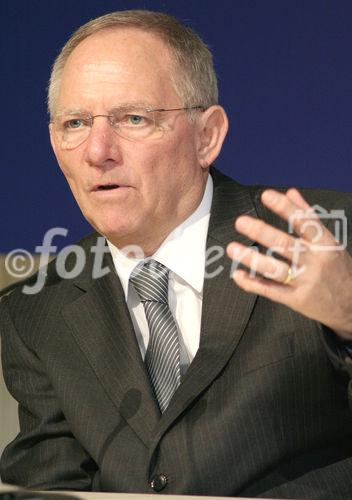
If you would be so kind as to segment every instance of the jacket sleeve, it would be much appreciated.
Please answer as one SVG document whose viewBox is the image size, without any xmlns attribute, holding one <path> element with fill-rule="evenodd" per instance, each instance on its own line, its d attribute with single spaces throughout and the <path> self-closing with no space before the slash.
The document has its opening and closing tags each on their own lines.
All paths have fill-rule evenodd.
<svg viewBox="0 0 352 500">
<path fill-rule="evenodd" d="M 342 376 L 349 377 L 348 392 L 348 398 L 350 408 L 352 412 L 352 341 L 346 341 L 342 339 L 331 329 L 324 325 L 320 325 L 325 346 L 328 355 L 334 366 L 342 375 Z M 346 224 L 342 226 L 345 232 L 342 239 L 346 245 L 346 250 L 352 257 L 352 206 L 351 202 L 352 198 L 351 194 L 344 195 L 343 202 L 339 200 L 339 193 L 336 193 L 337 197 L 333 208 L 341 211 L 341 207 L 346 207 L 342 210 L 345 218 Z M 346 281 L 340 286 L 352 287 L 352 283 Z M 333 234 L 333 226 L 326 224 Z"/>
<path fill-rule="evenodd" d="M 345 377 L 349 377 L 348 392 L 348 396 L 349 406 L 352 412 L 352 341 L 345 342 L 338 337 L 335 332 L 324 325 L 320 325 L 324 343 L 326 350 L 331 361 L 335 368 Z"/>
<path fill-rule="evenodd" d="M 0 303 L 0 318 L 1 350 L 4 378 L 9 391 L 18 402 L 20 433 L 4 450 L 0 463 L 0 473 L 2 481 L 11 484 L 39 489 L 88 490 L 95 489 L 99 475 L 96 464 L 73 436 L 68 425 L 50 381 L 44 371 L 39 358 L 25 343 L 16 330 L 8 310 L 8 297 L 4 296 Z"/>
</svg>

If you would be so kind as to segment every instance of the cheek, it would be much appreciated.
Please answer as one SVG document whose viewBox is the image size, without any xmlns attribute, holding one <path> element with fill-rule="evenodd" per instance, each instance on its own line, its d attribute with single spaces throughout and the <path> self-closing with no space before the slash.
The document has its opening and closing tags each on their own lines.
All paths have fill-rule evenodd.
<svg viewBox="0 0 352 500">
<path fill-rule="evenodd" d="M 191 167 L 196 165 L 197 161 L 197 150 L 195 134 L 194 130 L 192 126 L 187 127 L 174 137 L 174 139 L 171 144 L 172 152 L 170 153 L 181 169 L 183 168 L 187 171 Z"/>
<path fill-rule="evenodd" d="M 74 165 L 79 165 L 79 159 L 71 156 L 68 159 L 65 155 L 61 155 L 56 157 L 60 168 L 66 179 L 70 185 L 70 186 L 79 184 L 79 169 L 75 168 Z"/>
<path fill-rule="evenodd" d="M 141 161 L 145 166 L 145 170 L 149 170 L 157 172 L 163 175 L 169 176 L 173 174 L 180 175 L 182 170 L 187 171 L 190 166 L 194 165 L 197 160 L 196 147 L 195 140 L 193 136 L 193 130 L 186 129 L 185 131 L 176 130 L 170 131 L 168 136 L 164 136 L 160 141 L 153 143 L 146 144 L 140 155 Z"/>
<path fill-rule="evenodd" d="M 60 155 L 56 155 L 56 158 L 61 171 L 62 171 L 66 178 L 71 178 L 72 176 L 72 170 L 69 165 L 70 165 L 70 162 L 64 157 L 66 156 L 62 154 Z"/>
<path fill-rule="evenodd" d="M 171 141 L 167 150 L 164 155 L 165 161 L 165 165 L 167 170 L 166 175 L 174 179 L 175 185 L 179 185 L 189 180 L 194 176 L 195 170 L 198 166 L 195 141 L 193 140 L 189 133 L 184 132 L 183 134 L 179 134 Z"/>
</svg>

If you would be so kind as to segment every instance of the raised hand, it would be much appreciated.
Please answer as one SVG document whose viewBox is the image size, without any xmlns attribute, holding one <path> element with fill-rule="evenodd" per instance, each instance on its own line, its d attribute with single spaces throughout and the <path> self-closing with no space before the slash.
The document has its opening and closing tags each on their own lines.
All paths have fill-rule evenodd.
<svg viewBox="0 0 352 500">
<path fill-rule="evenodd" d="M 284 194 L 268 188 L 262 195 L 262 201 L 265 206 L 286 221 L 291 221 L 295 234 L 290 234 L 273 227 L 261 220 L 246 216 L 240 216 L 235 222 L 236 230 L 269 250 L 265 253 L 259 253 L 255 248 L 247 247 L 235 241 L 228 245 L 227 253 L 230 258 L 246 266 L 247 270 L 237 268 L 232 275 L 237 285 L 248 292 L 255 293 L 272 300 L 286 305 L 294 310 L 331 328 L 344 339 L 352 340 L 352 257 L 335 239 L 329 230 L 323 225 L 318 216 L 296 189 L 290 189 Z M 279 254 L 283 259 L 277 258 Z"/>
</svg>

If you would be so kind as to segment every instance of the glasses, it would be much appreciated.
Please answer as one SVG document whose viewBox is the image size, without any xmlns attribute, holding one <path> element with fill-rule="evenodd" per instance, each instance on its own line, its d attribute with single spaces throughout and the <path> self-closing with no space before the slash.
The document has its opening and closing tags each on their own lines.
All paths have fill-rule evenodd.
<svg viewBox="0 0 352 500">
<path fill-rule="evenodd" d="M 126 139 L 134 141 L 140 141 L 152 139 L 160 139 L 164 134 L 167 124 L 163 124 L 162 113 L 177 111 L 206 110 L 204 106 L 197 105 L 189 107 L 165 109 L 151 109 L 139 107 L 129 107 L 117 108 L 111 111 L 108 115 L 102 114 L 94 115 L 74 113 L 59 115 L 51 121 L 56 136 L 62 149 L 70 150 L 75 148 L 82 144 L 89 136 L 95 118 L 102 117 L 107 118 L 113 131 L 120 136 Z"/>
</svg>

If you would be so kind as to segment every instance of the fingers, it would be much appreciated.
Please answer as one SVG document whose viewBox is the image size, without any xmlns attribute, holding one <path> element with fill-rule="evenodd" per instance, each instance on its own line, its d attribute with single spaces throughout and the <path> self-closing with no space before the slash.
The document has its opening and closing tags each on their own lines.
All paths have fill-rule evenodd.
<svg viewBox="0 0 352 500">
<path fill-rule="evenodd" d="M 228 245 L 227 250 L 229 257 L 233 259 L 232 276 L 236 284 L 246 292 L 255 294 L 285 305 L 295 311 L 328 326 L 343 335 L 347 331 L 352 333 L 351 306 L 351 292 L 346 284 L 352 272 L 352 261 L 348 252 L 336 252 L 340 249 L 334 237 L 320 221 L 319 216 L 324 217 L 324 207 L 316 207 L 318 216 L 296 189 L 290 189 L 284 194 L 270 189 L 262 193 L 263 205 L 288 222 L 287 232 L 273 227 L 261 220 L 245 215 L 238 218 L 235 223 L 236 229 L 241 233 L 264 247 L 263 254 L 253 247 L 247 247 L 235 241 Z M 277 256 L 284 256 L 284 261 Z M 237 264 L 242 264 L 243 268 Z"/>
<path fill-rule="evenodd" d="M 267 279 L 274 280 L 278 282 L 284 283 L 288 275 L 290 267 L 288 263 L 276 259 L 270 255 L 264 255 L 260 253 L 256 247 L 252 248 L 248 247 L 236 242 L 232 242 L 227 248 L 227 254 L 234 262 L 232 271 L 236 271 L 239 263 L 245 266 L 249 269 L 249 273 L 252 278 L 258 274 L 258 273 Z"/>
<path fill-rule="evenodd" d="M 335 238 L 322 223 L 317 215 L 296 189 L 289 189 L 285 195 L 272 189 L 268 189 L 262 193 L 262 201 L 267 207 L 282 218 L 288 221 L 287 232 L 278 229 L 266 223 L 262 220 L 253 218 L 249 216 L 241 216 L 235 221 L 235 226 L 238 231 L 252 240 L 262 245 L 268 249 L 271 256 L 274 253 L 282 256 L 295 266 L 301 265 L 304 260 L 304 254 L 310 250 L 318 250 L 325 246 L 337 245 Z M 292 233 L 296 233 L 299 237 L 295 237 Z"/>
<path fill-rule="evenodd" d="M 300 208 L 304 210 L 309 210 L 310 207 L 298 190 L 294 188 L 290 188 L 286 193 L 286 195 L 292 203 L 296 205 Z"/>
<path fill-rule="evenodd" d="M 331 244 L 331 235 L 312 208 L 308 204 L 297 190 L 292 188 L 288 190 L 286 194 L 280 193 L 271 189 L 264 191 L 262 195 L 262 203 L 279 216 L 288 222 L 288 229 L 290 232 L 294 231 L 303 240 L 309 243 L 323 245 L 327 245 Z"/>
<path fill-rule="evenodd" d="M 253 218 L 249 216 L 240 216 L 235 223 L 236 230 L 245 235 L 252 240 L 260 244 L 269 249 L 271 254 L 275 252 L 289 260 L 291 260 L 301 251 L 305 251 L 304 245 L 300 243 L 298 239 L 278 229 L 273 227 L 261 220 Z"/>
<path fill-rule="evenodd" d="M 287 304 L 295 290 L 293 287 L 284 284 L 258 277 L 253 279 L 245 270 L 236 270 L 233 276 L 235 283 L 246 292 L 256 294 L 270 299 L 279 303 Z"/>
</svg>

